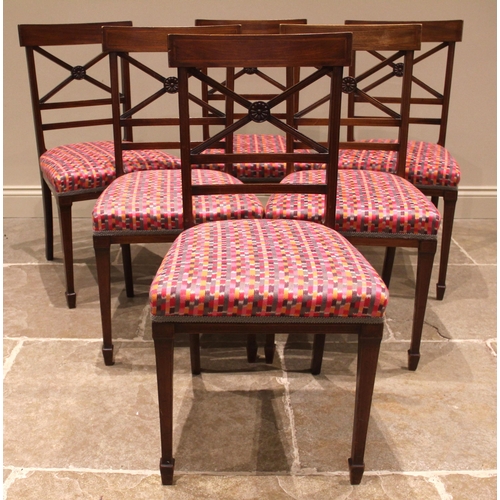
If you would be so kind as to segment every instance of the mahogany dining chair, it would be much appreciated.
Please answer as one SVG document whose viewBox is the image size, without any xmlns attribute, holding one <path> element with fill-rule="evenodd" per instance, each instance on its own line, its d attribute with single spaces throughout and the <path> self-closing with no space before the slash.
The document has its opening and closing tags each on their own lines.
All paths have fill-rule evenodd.
<svg viewBox="0 0 500 500">
<path fill-rule="evenodd" d="M 131 152 L 148 156 L 180 149 L 179 135 L 168 140 L 170 129 L 177 133 L 179 128 L 178 105 L 176 97 L 179 88 L 177 76 L 167 75 L 166 57 L 169 51 L 168 35 L 174 33 L 239 33 L 240 27 L 235 25 L 210 27 L 105 27 L 103 31 L 103 50 L 110 56 L 111 82 L 113 101 L 113 123 L 117 170 L 122 170 L 122 160 Z M 170 169 L 154 170 L 143 168 L 117 177 L 100 195 L 92 212 L 94 248 L 96 259 L 103 342 L 102 351 L 106 366 L 114 364 L 114 348 L 112 338 L 111 275 L 110 249 L 113 244 L 128 245 L 132 244 L 172 242 L 184 229 L 182 210 L 181 173 L 177 160 Z M 255 196 L 243 195 L 238 196 L 220 195 L 208 197 L 198 197 L 195 209 L 197 221 L 215 220 L 223 218 L 262 217 L 263 207 Z M 125 112 L 120 111 L 119 101 L 121 92 L 119 78 L 119 60 L 124 60 L 135 72 L 130 75 L 130 94 L 135 97 L 130 106 Z M 193 175 L 199 183 L 240 183 L 236 179 L 222 171 L 197 168 Z M 125 283 L 128 296 L 133 296 L 133 280 L 131 265 L 125 267 Z M 200 98 L 190 95 L 198 107 L 207 105 Z M 122 129 L 129 129 L 134 132 L 124 141 Z M 215 124 L 225 124 L 225 118 L 214 117 Z M 144 95 L 140 92 L 145 87 L 153 93 Z M 165 56 L 159 60 L 149 57 L 155 54 Z M 159 135 L 158 140 L 152 140 L 153 131 Z M 173 106 L 168 107 L 168 98 Z"/>
<path fill-rule="evenodd" d="M 456 42 L 462 41 L 463 27 L 463 20 L 441 20 L 437 21 L 414 21 L 422 25 L 422 48 L 415 56 L 410 114 L 410 138 L 406 155 L 405 178 L 415 185 L 438 206 L 439 198 L 443 199 L 441 243 L 438 282 L 436 286 L 436 299 L 443 300 L 446 288 L 446 280 L 455 210 L 458 197 L 458 186 L 460 179 L 460 167 L 456 160 L 445 146 L 449 113 Z M 371 153 L 369 163 L 356 157 L 356 153 L 351 150 L 341 152 L 346 164 L 355 164 L 357 168 L 370 168 L 378 169 L 381 164 L 394 165 L 395 161 L 394 154 L 381 152 Z M 412 129 L 419 127 L 437 130 L 437 141 L 422 140 L 416 135 L 412 134 Z M 348 25 L 393 24 L 397 21 L 358 21 L 350 20 L 344 23 Z M 357 102 L 356 95 L 352 94 L 349 97 L 349 113 L 354 115 Z M 394 100 L 394 96 L 379 96 L 380 102 L 390 102 Z M 354 140 L 354 129 L 350 128 L 348 132 L 350 140 Z M 373 54 L 380 59 L 388 56 L 380 54 Z M 384 139 L 371 139 L 373 143 Z M 432 63 L 432 71 L 428 70 Z M 421 134 L 424 128 L 419 128 Z"/>
<path fill-rule="evenodd" d="M 358 353 L 351 457 L 348 462 L 351 484 L 360 484 L 364 470 L 364 453 L 379 350 L 384 324 L 384 313 L 388 298 L 386 287 L 371 265 L 351 244 L 334 230 L 339 141 L 342 69 L 349 64 L 351 53 L 351 34 L 298 35 L 170 35 L 169 66 L 178 67 L 184 231 L 175 241 L 162 262 L 150 289 L 150 298 L 157 373 L 161 444 L 160 474 L 163 485 L 173 484 L 175 460 L 173 454 L 174 387 L 173 383 L 174 339 L 178 333 L 187 333 L 195 343 L 201 332 L 233 335 L 237 332 L 252 335 L 262 332 L 292 332 L 305 335 L 352 333 L 358 337 Z M 329 200 L 321 222 L 259 219 L 213 221 L 198 223 L 192 211 L 198 196 L 273 192 L 320 193 Z M 201 185 L 195 182 L 193 166 L 204 162 L 226 163 L 239 162 L 267 162 L 312 161 L 326 164 L 324 184 L 300 185 L 272 183 Z M 267 101 L 252 101 L 210 77 L 199 68 L 234 67 L 243 64 L 262 67 L 309 67 L 314 73 Z M 191 130 L 190 89 L 197 79 L 227 95 L 226 104 L 232 99 L 247 110 L 247 114 L 200 144 L 194 140 Z M 293 107 L 296 92 L 309 88 L 325 78 L 330 86 L 330 109 L 327 146 L 323 146 L 273 114 L 281 102 Z M 202 154 L 222 138 L 246 125 L 261 126 L 264 121 L 307 143 L 311 151 L 306 154 L 291 150 L 284 153 L 234 153 L 219 149 L 216 153 Z"/>
<path fill-rule="evenodd" d="M 353 54 L 376 50 L 397 51 L 392 56 L 354 73 L 351 65 L 350 74 L 343 79 L 343 93 L 357 93 L 359 98 L 374 109 L 370 114 L 368 109 L 361 116 L 343 117 L 343 126 L 375 127 L 379 130 L 392 129 L 397 138 L 390 143 L 371 143 L 363 141 L 341 142 L 335 229 L 357 246 L 382 246 L 388 248 L 381 276 L 388 287 L 392 269 L 391 249 L 398 247 L 413 248 L 417 249 L 417 261 L 412 328 L 410 346 L 408 353 L 408 369 L 416 370 L 420 357 L 420 347 L 433 261 L 437 245 L 437 237 L 441 216 L 436 207 L 414 186 L 404 178 L 404 173 L 409 122 L 413 53 L 420 47 L 421 25 L 395 25 L 388 26 L 374 25 L 366 26 L 326 25 L 281 25 L 282 33 L 302 33 L 353 32 Z M 325 211 L 324 197 L 316 194 L 277 194 L 271 196 L 266 207 L 266 217 L 308 220 L 321 220 Z M 369 154 L 372 149 L 396 152 L 398 161 L 394 172 L 364 170 L 343 168 L 342 150 L 347 147 L 362 155 Z M 390 79 L 396 70 L 400 72 L 399 85 L 400 98 L 395 109 L 386 105 L 362 88 L 362 84 L 378 79 L 385 81 Z M 288 175 L 282 182 L 297 184 L 324 182 L 325 171 L 323 164 L 296 164 L 298 171 Z M 300 127 L 324 125 L 327 121 L 323 118 L 309 117 L 326 99 L 319 99 L 294 115 L 294 122 Z M 319 343 L 315 347 L 316 357 L 321 358 L 322 348 Z M 267 352 L 272 352 L 267 344 Z"/>
</svg>

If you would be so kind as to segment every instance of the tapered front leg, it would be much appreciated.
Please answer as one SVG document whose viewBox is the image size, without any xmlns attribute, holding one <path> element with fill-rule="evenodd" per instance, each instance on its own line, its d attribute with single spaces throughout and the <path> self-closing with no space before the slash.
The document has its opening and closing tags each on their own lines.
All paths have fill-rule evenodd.
<svg viewBox="0 0 500 500">
<path fill-rule="evenodd" d="M 42 176 L 41 181 L 42 195 L 42 199 L 44 218 L 45 244 L 45 253 L 47 261 L 52 261 L 54 257 L 53 256 L 53 226 L 52 203 L 52 195 L 50 189 L 45 181 Z"/>
<path fill-rule="evenodd" d="M 420 347 L 429 290 L 433 264 L 437 246 L 437 240 L 422 240 L 419 245 L 418 250 L 417 273 L 416 280 L 412 334 L 410 348 L 408 352 L 408 366 L 409 370 L 416 370 L 420 357 Z"/>
<path fill-rule="evenodd" d="M 358 348 L 357 371 L 354 418 L 351 458 L 349 459 L 350 483 L 354 485 L 360 483 L 364 472 L 364 456 L 375 380 L 379 353 L 383 332 L 383 324 L 363 325 L 358 341 Z"/>
<path fill-rule="evenodd" d="M 110 257 L 110 241 L 108 237 L 104 236 L 94 236 L 94 248 L 96 260 L 97 273 L 100 307 L 103 343 L 102 352 L 105 364 L 110 365 L 114 365 L 114 349 L 112 341 L 111 310 L 111 295 L 110 274 L 111 270 Z"/>
<path fill-rule="evenodd" d="M 324 353 L 324 349 L 326 338 L 326 334 L 315 334 L 313 341 L 313 350 L 311 364 L 311 373 L 314 375 L 319 375 L 321 371 L 323 357 Z"/>
<path fill-rule="evenodd" d="M 387 288 L 389 288 L 395 259 L 396 251 L 396 247 L 387 247 L 386 249 L 383 266 L 382 272 L 381 276 Z"/>
<path fill-rule="evenodd" d="M 161 449 L 160 472 L 163 485 L 172 485 L 175 461 L 173 457 L 173 379 L 174 345 L 174 326 L 169 324 L 153 322 L 153 336 L 155 351 L 159 406 Z"/>
<path fill-rule="evenodd" d="M 264 347 L 265 355 L 265 360 L 266 364 L 272 364 L 274 360 L 275 351 L 276 349 L 275 338 L 275 334 L 266 334 L 265 341 L 265 349 Z"/>
<path fill-rule="evenodd" d="M 199 375 L 201 372 L 201 366 L 200 343 L 200 334 L 190 334 L 189 337 L 190 352 L 191 368 L 192 375 Z"/>
<path fill-rule="evenodd" d="M 257 341 L 257 335 L 255 334 L 247 334 L 247 359 L 248 363 L 255 363 L 257 359 L 258 346 Z"/>
</svg>

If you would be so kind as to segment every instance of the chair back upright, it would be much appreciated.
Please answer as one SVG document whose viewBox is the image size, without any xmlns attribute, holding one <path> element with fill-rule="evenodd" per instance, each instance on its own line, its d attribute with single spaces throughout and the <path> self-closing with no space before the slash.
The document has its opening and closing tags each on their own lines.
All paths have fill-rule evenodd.
<svg viewBox="0 0 500 500">
<path fill-rule="evenodd" d="M 132 26 L 132 21 L 122 21 L 124 22 L 33 25 L 23 24 L 18 26 L 20 45 L 25 48 L 27 60 L 29 81 L 37 147 L 39 157 L 48 150 L 45 132 L 84 127 L 93 127 L 112 124 L 111 112 L 111 86 L 103 82 L 101 74 L 93 76 L 97 63 L 107 58 L 106 52 L 100 51 L 102 40 L 102 26 Z M 66 54 L 59 53 L 62 46 L 83 46 L 94 45 L 99 47 L 99 52 L 92 56 L 88 62 L 75 65 L 66 61 Z M 76 82 L 85 82 L 89 90 L 88 97 L 82 85 L 74 85 Z M 109 113 L 103 113 L 102 108 L 108 106 Z M 124 95 L 119 101 L 124 104 Z M 58 71 L 63 75 L 58 79 Z M 94 96 L 93 89 L 98 89 Z M 92 119 L 88 116 L 92 112 Z M 96 108 L 100 108 L 99 113 Z"/>
<path fill-rule="evenodd" d="M 349 107 L 346 115 L 342 119 L 342 125 L 347 127 L 348 132 L 355 127 L 377 127 L 388 130 L 396 130 L 397 140 L 389 142 L 376 144 L 355 140 L 347 134 L 347 141 L 341 143 L 341 149 L 360 150 L 384 150 L 397 152 L 397 174 L 404 178 L 406 153 L 408 137 L 412 74 L 414 51 L 420 49 L 421 39 L 421 24 L 395 24 L 390 26 L 384 25 L 372 25 L 368 26 L 356 25 L 306 25 L 302 26 L 288 25 L 281 25 L 281 33 L 315 33 L 352 32 L 353 52 L 348 76 L 344 77 L 342 91 L 349 96 L 348 107 L 353 99 L 368 105 L 363 108 L 363 113 L 355 114 Z M 296 114 L 294 119 L 298 125 L 308 126 L 323 125 L 328 122 L 324 119 L 307 116 L 322 105 L 326 98 L 317 100 Z M 397 86 L 399 98 L 388 101 L 373 95 L 371 91 L 384 83 L 398 78 L 402 81 Z M 363 61 L 363 70 L 357 68 L 358 54 L 366 52 L 372 55 L 384 51 L 392 51 L 390 56 L 377 58 L 375 63 Z"/>
<path fill-rule="evenodd" d="M 124 174 L 123 151 L 137 151 L 174 150 L 178 152 L 180 145 L 178 138 L 168 140 L 169 133 L 161 133 L 161 140 L 152 140 L 149 135 L 155 135 L 152 128 L 169 127 L 173 132 L 178 129 L 179 121 L 176 98 L 170 104 L 163 101 L 158 105 L 158 100 L 164 96 L 175 95 L 178 91 L 178 81 L 176 76 L 166 74 L 163 60 L 158 62 L 147 57 L 155 53 L 167 53 L 169 49 L 168 42 L 168 35 L 174 33 L 197 33 L 201 34 L 222 33 L 233 34 L 240 33 L 240 27 L 236 25 L 225 26 L 187 27 L 104 27 L 102 41 L 103 51 L 109 54 L 113 105 L 113 133 L 115 145 L 116 166 L 117 176 Z M 218 123 L 223 124 L 224 120 L 220 118 L 221 113 L 210 107 L 199 98 L 197 104 L 219 115 Z M 123 95 L 130 96 L 130 102 L 122 113 L 120 105 Z M 120 82 L 120 61 L 125 65 L 127 77 Z M 156 86 L 152 94 L 142 92 L 145 86 L 151 83 Z M 144 133 L 144 127 L 150 132 Z M 140 137 L 148 137 L 146 141 Z M 134 76 L 130 74 L 135 70 Z M 123 129 L 127 132 L 124 136 Z"/>
<path fill-rule="evenodd" d="M 410 124 L 438 126 L 438 137 L 437 144 L 444 147 L 445 145 L 450 104 L 451 89 L 456 43 L 462 41 L 463 29 L 463 20 L 440 20 L 438 21 L 406 21 L 413 23 L 419 23 L 422 27 L 422 51 L 416 54 L 414 61 L 414 69 L 410 116 Z M 417 69 L 419 63 L 431 62 L 444 53 L 445 63 L 439 66 L 442 70 L 432 72 L 434 77 L 437 72 L 441 77 L 441 82 L 439 88 L 434 81 L 430 82 L 426 75 Z M 346 20 L 345 24 L 349 26 L 379 24 L 389 25 L 402 23 L 402 21 L 370 21 Z M 439 114 L 435 112 L 436 108 L 440 109 Z M 418 91 L 425 96 L 416 95 Z M 355 105 L 353 101 L 351 108 Z M 380 98 L 383 103 L 384 98 Z"/>
<path fill-rule="evenodd" d="M 184 216 L 186 227 L 193 226 L 192 195 L 227 193 L 246 193 L 303 192 L 324 194 L 328 200 L 324 223 L 333 229 L 335 222 L 335 212 L 341 101 L 341 84 L 343 68 L 351 63 L 352 36 L 349 32 L 336 34 L 288 35 L 214 35 L 207 37 L 192 35 L 169 35 L 169 65 L 178 68 L 182 176 Z M 225 186 L 221 185 L 192 185 L 191 165 L 207 163 L 232 163 L 236 162 L 248 163 L 271 162 L 320 162 L 326 164 L 326 183 L 319 185 L 286 185 L 274 183 L 260 183 Z M 198 68 L 234 68 L 242 61 L 247 61 L 249 65 L 258 67 L 299 68 L 303 67 L 314 68 L 314 72 L 269 100 L 252 100 L 215 80 Z M 246 114 L 199 144 L 194 144 L 191 138 L 191 114 L 189 102 L 189 84 L 194 80 L 200 80 L 225 96 L 227 109 L 235 102 L 246 109 Z M 297 93 L 309 88 L 322 79 L 326 79 L 330 84 L 328 132 L 326 147 L 300 131 L 285 119 L 274 116 L 274 108 L 282 103 L 292 107 Z M 284 152 L 232 153 L 221 149 L 219 153 L 201 154 L 206 150 L 249 123 L 256 126 L 263 123 L 268 123 L 297 140 L 307 144 L 309 152 Z M 208 125 L 213 118 L 203 117 Z"/>
</svg>

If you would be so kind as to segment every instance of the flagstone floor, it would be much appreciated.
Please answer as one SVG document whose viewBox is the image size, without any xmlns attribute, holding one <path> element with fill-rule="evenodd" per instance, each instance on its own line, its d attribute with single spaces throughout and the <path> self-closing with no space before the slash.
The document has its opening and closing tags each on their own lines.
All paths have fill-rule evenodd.
<svg viewBox="0 0 500 500">
<path fill-rule="evenodd" d="M 42 219 L 4 219 L 4 366 L 3 425 L 4 500 L 81 499 L 111 500 L 164 499 L 293 499 L 304 500 L 353 499 L 491 500 L 496 498 L 497 480 L 496 394 L 497 332 L 496 220 L 456 220 L 444 302 L 435 300 L 435 276 L 430 291 L 419 367 L 415 373 L 405 369 L 412 313 L 415 259 L 413 250 L 397 251 L 385 335 L 381 351 L 365 457 L 366 469 L 361 486 L 351 486 L 347 477 L 357 348 L 349 337 L 327 343 L 321 376 L 313 376 L 307 372 L 312 342 L 280 334 L 274 365 L 246 363 L 244 339 L 205 334 L 202 339 L 202 376 L 191 377 L 186 338 L 177 339 L 175 366 L 175 486 L 161 486 L 159 474 L 159 432 L 154 355 L 148 307 L 148 287 L 166 249 L 165 244 L 134 246 L 133 251 L 136 297 L 125 297 L 119 249 L 113 249 L 112 294 L 116 365 L 105 367 L 101 355 L 99 304 L 90 226 L 87 219 L 74 219 L 74 243 L 77 308 L 66 309 L 60 244 L 56 234 L 55 261 L 45 261 Z M 362 249 L 380 271 L 382 250 Z"/>
</svg>

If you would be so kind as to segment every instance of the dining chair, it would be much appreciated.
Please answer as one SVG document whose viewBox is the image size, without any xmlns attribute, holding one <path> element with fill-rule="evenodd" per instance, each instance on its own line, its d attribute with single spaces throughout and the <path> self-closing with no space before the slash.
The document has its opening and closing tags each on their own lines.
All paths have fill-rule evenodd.
<svg viewBox="0 0 500 500">
<path fill-rule="evenodd" d="M 360 252 L 334 230 L 340 120 L 342 70 L 351 60 L 351 34 L 309 35 L 230 35 L 222 36 L 170 35 L 169 65 L 178 68 L 183 202 L 183 210 L 186 230 L 178 237 L 166 255 L 151 285 L 150 299 L 157 374 L 161 443 L 160 473 L 163 485 L 172 484 L 174 471 L 173 442 L 173 380 L 174 338 L 180 333 L 189 334 L 192 341 L 197 342 L 200 333 L 246 334 L 290 332 L 322 338 L 323 334 L 354 333 L 358 339 L 358 351 L 352 448 L 349 466 L 351 484 L 359 484 L 363 474 L 367 429 L 388 295 L 384 283 Z M 310 221 L 257 219 L 217 221 L 197 224 L 192 212 L 196 197 L 218 193 L 289 192 L 320 193 L 328 199 L 324 220 L 318 223 Z M 326 163 L 324 184 L 300 185 L 272 183 L 201 185 L 195 182 L 192 166 L 204 162 L 286 162 L 295 160 Z M 263 67 L 306 67 L 314 69 L 310 75 L 267 101 L 250 100 L 210 77 L 199 68 L 236 67 L 242 64 Z M 189 104 L 190 87 L 198 79 L 227 96 L 226 104 L 233 100 L 247 110 L 247 114 L 200 144 L 194 143 L 190 124 L 192 108 Z M 325 147 L 273 115 L 281 102 L 293 107 L 295 93 L 312 88 L 326 78 L 330 87 L 328 140 Z M 256 128 L 267 123 L 307 143 L 311 151 L 303 154 L 292 150 L 284 153 L 233 153 L 221 149 L 212 154 L 203 154 L 215 142 L 249 124 Z M 311 369 L 314 374 L 317 367 L 313 358 Z"/>
<path fill-rule="evenodd" d="M 409 139 L 405 171 L 405 177 L 425 194 L 438 206 L 439 198 L 443 199 L 441 243 L 438 282 L 436 286 L 436 299 L 443 300 L 446 288 L 446 280 L 455 210 L 458 196 L 458 186 L 460 179 L 460 166 L 445 146 L 450 105 L 454 60 L 456 43 L 462 41 L 463 27 L 463 20 L 442 20 L 438 21 L 414 21 L 422 25 L 422 49 L 414 60 L 414 67 L 410 117 L 410 136 L 413 124 L 422 133 L 424 129 L 434 128 L 438 133 L 437 142 Z M 356 162 L 356 168 L 377 168 L 384 164 L 394 167 L 394 155 L 381 152 L 371 154 L 369 164 L 357 158 L 355 151 L 347 150 L 341 153 L 347 164 Z M 346 20 L 346 25 L 391 24 L 397 21 L 368 21 Z M 354 93 L 349 95 L 349 111 L 352 116 L 358 101 Z M 349 139 L 354 140 L 354 128 L 349 129 Z M 390 95 L 380 98 L 380 102 L 390 101 Z M 379 59 L 386 56 L 373 53 Z"/>
<path fill-rule="evenodd" d="M 239 33 L 239 26 L 228 26 L 201 27 L 104 27 L 102 41 L 103 51 L 109 54 L 111 79 L 113 125 L 117 172 L 121 172 L 126 153 L 155 154 L 164 151 L 180 150 L 179 135 L 178 101 L 174 98 L 179 89 L 177 76 L 166 75 L 166 58 L 168 51 L 168 35 L 172 33 Z M 96 260 L 103 341 L 102 352 L 106 366 L 114 364 L 114 351 L 112 339 L 111 282 L 110 250 L 113 244 L 130 245 L 136 243 L 153 243 L 172 242 L 184 228 L 185 223 L 182 212 L 181 171 L 178 167 L 160 170 L 141 169 L 118 176 L 101 194 L 96 202 L 92 213 L 93 229 L 93 242 Z M 228 218 L 262 217 L 263 208 L 257 197 L 243 194 L 234 196 L 222 195 L 196 198 L 195 217 L 200 221 Z M 197 169 L 192 176 L 200 183 L 236 183 L 241 182 L 226 173 L 217 170 Z M 130 69 L 128 93 L 134 98 L 124 113 L 120 109 L 119 102 L 121 91 L 119 77 L 120 60 L 126 61 Z M 124 266 L 126 291 L 129 298 L 134 295 L 132 270 L 131 266 Z M 193 93 L 190 97 L 199 107 L 208 105 Z M 214 116 L 214 122 L 221 125 L 225 124 L 225 118 Z M 131 130 L 127 140 L 123 140 L 122 129 Z M 154 54 L 164 56 L 159 59 L 153 58 Z M 177 136 L 169 134 L 170 130 L 177 132 Z"/>
<path fill-rule="evenodd" d="M 263 68 L 245 66 L 237 70 L 233 68 L 227 68 L 226 80 L 222 83 L 233 88 L 235 84 L 241 88 L 248 89 L 246 92 L 240 91 L 246 98 L 258 101 L 269 99 L 277 93 L 282 92 L 289 84 L 288 75 L 283 76 L 283 69 L 275 71 L 268 69 L 264 72 Z M 225 144 L 228 150 L 243 153 L 285 151 L 287 136 L 281 133 L 272 133 L 268 130 L 257 134 L 241 131 L 237 134 L 230 134 L 226 137 Z M 241 34 L 279 34 L 280 24 L 307 24 L 307 19 L 298 18 L 296 19 L 262 19 L 258 20 L 246 19 L 195 19 L 195 25 L 200 26 L 228 24 L 237 24 L 241 26 Z M 231 166 L 231 173 L 244 182 L 279 182 L 285 175 L 286 165 L 282 163 L 264 163 L 260 164 L 246 163 L 238 163 Z M 207 101 L 224 101 L 224 96 L 214 89 L 209 89 L 204 84 L 203 89 L 203 98 Z M 231 109 L 227 114 L 229 121 L 243 117 L 246 110 Z M 284 111 L 276 111 L 274 116 L 285 117 Z M 204 126 L 204 133 L 205 138 L 209 137 L 208 126 Z M 284 72 L 297 70 L 290 68 Z M 207 154 L 214 152 L 208 149 Z"/>
<path fill-rule="evenodd" d="M 73 265 L 72 221 L 71 215 L 73 203 L 96 198 L 115 177 L 113 143 L 111 139 L 111 91 L 106 76 L 110 72 L 100 72 L 100 61 L 106 61 L 107 55 L 101 51 L 102 25 L 131 26 L 132 21 L 70 24 L 22 24 L 18 26 L 20 46 L 25 48 L 41 183 L 44 220 L 46 260 L 54 260 L 52 195 L 56 202 L 59 217 L 66 285 L 65 295 L 68 307 L 72 308 L 76 306 Z M 79 129 L 79 134 L 84 138 L 81 142 L 65 144 L 63 139 L 70 129 Z M 90 134 L 98 127 L 102 131 L 105 125 L 108 131 L 105 140 L 92 140 Z M 69 49 L 73 58 L 80 57 L 88 62 L 77 64 L 70 62 Z M 120 100 L 122 106 L 127 104 L 123 95 Z M 99 49 L 96 55 L 96 45 Z"/>
<path fill-rule="evenodd" d="M 361 116 L 349 116 L 342 119 L 343 126 L 371 127 L 386 131 L 391 128 L 398 138 L 389 143 L 375 143 L 360 141 L 342 142 L 339 164 L 337 204 L 335 229 L 356 246 L 380 246 L 388 248 L 382 272 L 385 284 L 389 286 L 392 268 L 392 249 L 398 247 L 417 249 L 417 262 L 413 316 L 410 347 L 408 351 L 408 368 L 413 371 L 417 368 L 420 357 L 420 347 L 433 261 L 437 245 L 437 235 L 441 218 L 440 213 L 424 194 L 404 178 L 411 87 L 413 52 L 420 48 L 421 25 L 417 24 L 407 25 L 376 25 L 365 26 L 327 25 L 306 25 L 302 26 L 282 25 L 282 33 L 304 33 L 353 32 L 353 54 L 376 50 L 381 51 L 397 51 L 393 55 L 354 74 L 350 66 L 350 74 L 343 79 L 343 93 L 356 92 L 359 99 L 373 107 L 373 111 L 364 108 Z M 325 209 L 323 196 L 315 194 L 273 194 L 266 205 L 266 218 L 289 218 L 305 220 L 321 220 Z M 372 149 L 395 152 L 397 157 L 397 164 L 394 173 L 382 171 L 343 168 L 342 150 L 348 147 L 362 155 L 371 153 Z M 390 81 L 395 70 L 400 74 L 400 98 L 396 107 L 389 107 L 360 86 L 369 87 L 371 82 L 381 80 Z M 280 182 L 298 184 L 324 182 L 324 166 L 316 163 L 307 169 L 295 171 Z M 326 99 L 317 99 L 295 115 L 295 123 L 300 127 L 325 125 L 325 118 L 307 117 Z M 318 349 L 315 355 L 320 357 L 322 352 Z"/>
</svg>

